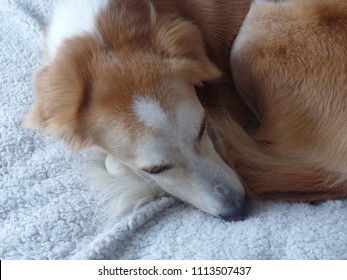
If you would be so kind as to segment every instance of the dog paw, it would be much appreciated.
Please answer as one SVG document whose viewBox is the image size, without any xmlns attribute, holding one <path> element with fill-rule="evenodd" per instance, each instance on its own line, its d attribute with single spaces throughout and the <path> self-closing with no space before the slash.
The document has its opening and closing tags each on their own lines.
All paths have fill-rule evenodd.
<svg viewBox="0 0 347 280">
<path fill-rule="evenodd" d="M 137 173 L 109 154 L 97 152 L 90 155 L 88 167 L 84 172 L 86 176 L 93 185 L 98 188 L 103 207 L 102 212 L 102 216 L 108 220 L 116 218 L 133 212 L 143 205 L 152 201 L 153 201 L 164 194 L 156 184 Z"/>
<path fill-rule="evenodd" d="M 111 176 L 116 177 L 124 175 L 128 172 L 129 172 L 129 168 L 127 167 L 118 160 L 111 155 L 107 155 L 105 159 L 105 167 L 107 171 Z"/>
</svg>

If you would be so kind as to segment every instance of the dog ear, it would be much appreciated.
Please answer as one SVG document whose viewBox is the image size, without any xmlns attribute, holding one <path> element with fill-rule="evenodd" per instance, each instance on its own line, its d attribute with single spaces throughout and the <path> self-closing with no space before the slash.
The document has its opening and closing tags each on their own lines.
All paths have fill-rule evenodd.
<svg viewBox="0 0 347 280">
<path fill-rule="evenodd" d="M 198 28 L 192 23 L 184 19 L 171 16 L 166 16 L 157 20 L 155 34 L 155 44 L 161 55 L 162 56 L 170 59 L 172 67 L 175 73 L 188 80 L 194 84 L 199 85 L 204 81 L 211 81 L 219 79 L 221 76 L 221 71 L 211 62 L 206 53 L 202 36 Z"/>
<path fill-rule="evenodd" d="M 172 68 L 174 72 L 184 80 L 197 86 L 202 86 L 203 81 L 215 81 L 219 79 L 222 75 L 220 71 L 213 63 L 208 60 L 201 60 L 197 61 L 185 59 L 172 59 L 170 62 Z"/>
<path fill-rule="evenodd" d="M 154 6 L 150 0 L 118 0 L 116 1 L 111 1 L 108 5 L 108 9 L 104 9 L 98 18 L 97 21 L 98 30 L 106 44 L 117 50 L 127 45 L 128 46 L 135 44 L 136 45 L 142 44 L 148 40 L 148 35 L 150 32 L 154 23 L 156 22 L 157 16 Z"/>
<path fill-rule="evenodd" d="M 72 65 L 67 66 L 56 61 L 50 65 L 43 66 L 36 74 L 34 78 L 34 87 L 36 95 L 35 101 L 30 110 L 23 123 L 24 128 L 37 128 L 41 129 L 45 132 L 51 132 L 69 144 L 73 149 L 78 150 L 93 143 L 84 132 L 83 126 L 82 114 L 88 99 L 88 87 L 80 76 L 76 77 L 78 75 Z"/>
</svg>

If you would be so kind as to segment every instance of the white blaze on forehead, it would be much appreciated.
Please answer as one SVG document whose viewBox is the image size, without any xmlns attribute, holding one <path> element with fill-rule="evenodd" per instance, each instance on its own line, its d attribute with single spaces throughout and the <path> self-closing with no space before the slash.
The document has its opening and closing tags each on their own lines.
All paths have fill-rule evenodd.
<svg viewBox="0 0 347 280">
<path fill-rule="evenodd" d="M 170 102 L 176 102 L 169 107 L 173 108 L 173 113 L 167 109 L 165 110 L 155 98 L 145 97 L 139 95 L 134 98 L 133 109 L 139 121 L 148 127 L 153 129 L 170 137 L 170 142 L 177 142 L 177 145 L 182 144 L 187 140 L 190 142 L 195 139 L 198 135 L 202 121 L 204 117 L 204 110 L 194 92 L 188 92 L 195 90 L 178 83 L 171 87 L 175 95 L 183 95 L 183 98 L 174 99 Z"/>
<path fill-rule="evenodd" d="M 140 96 L 139 95 L 135 97 L 133 104 L 133 109 L 138 121 L 142 123 L 147 127 L 162 134 L 162 137 L 154 138 L 150 135 L 142 139 L 136 150 L 137 157 L 136 164 L 139 168 L 149 167 L 153 165 L 166 164 L 166 161 L 170 159 L 169 155 L 173 152 L 171 149 L 171 144 L 175 136 L 173 132 L 173 125 L 171 120 L 158 101 L 152 98 Z"/>
<path fill-rule="evenodd" d="M 92 33 L 96 33 L 95 21 L 99 13 L 106 7 L 110 0 L 59 0 L 54 9 L 50 26 L 47 35 L 47 48 L 49 59 L 53 59 L 55 56 L 60 45 L 67 39 L 76 36 Z"/>
<path fill-rule="evenodd" d="M 140 122 L 151 128 L 159 130 L 165 129 L 169 129 L 170 125 L 170 122 L 168 117 L 161 106 L 160 106 L 159 102 L 154 99 L 147 97 L 138 96 L 134 100 L 133 106 L 135 114 Z"/>
</svg>

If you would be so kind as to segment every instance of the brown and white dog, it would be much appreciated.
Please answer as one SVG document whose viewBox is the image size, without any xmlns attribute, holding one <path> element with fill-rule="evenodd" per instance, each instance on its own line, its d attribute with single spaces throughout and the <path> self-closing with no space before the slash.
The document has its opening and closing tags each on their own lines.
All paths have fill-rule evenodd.
<svg viewBox="0 0 347 280">
<path fill-rule="evenodd" d="M 160 189 L 189 203 L 210 214 L 230 220 L 244 216 L 246 202 L 245 187 L 260 198 L 306 201 L 345 197 L 347 192 L 347 4 L 345 0 L 290 0 L 278 3 L 262 1 L 228 0 L 211 1 L 193 0 L 66 0 L 57 3 L 50 26 L 47 31 L 44 64 L 35 76 L 36 100 L 25 122 L 28 127 L 38 127 L 55 134 L 76 150 L 93 145 L 102 147 L 108 154 L 105 164 L 111 178 L 128 177 L 126 188 L 114 183 L 111 192 L 120 196 L 118 213 L 151 199 Z M 260 123 L 255 132 L 248 129 L 255 119 Z"/>
</svg>

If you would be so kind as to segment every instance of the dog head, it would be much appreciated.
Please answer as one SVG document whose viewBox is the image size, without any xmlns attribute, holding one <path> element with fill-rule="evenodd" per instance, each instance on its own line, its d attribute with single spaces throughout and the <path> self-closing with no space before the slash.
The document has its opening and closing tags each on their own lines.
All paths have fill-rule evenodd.
<svg viewBox="0 0 347 280">
<path fill-rule="evenodd" d="M 195 94 L 195 86 L 200 86 L 203 81 L 213 81 L 220 77 L 220 72 L 207 58 L 200 32 L 193 24 L 180 18 L 168 16 L 159 17 L 152 6 L 144 1 L 113 1 L 99 13 L 95 20 L 94 32 L 65 38 L 56 50 L 47 50 L 48 56 L 46 64 L 39 70 L 35 78 L 36 100 L 26 119 L 26 125 L 52 132 L 64 140 L 76 150 L 90 145 L 101 146 L 127 166 L 149 178 L 165 191 L 215 216 L 220 216 L 228 219 L 242 215 L 245 205 L 245 194 L 241 184 L 235 173 L 218 155 L 209 136 L 205 131 L 209 129 L 205 111 Z M 132 5 L 142 12 L 134 14 Z M 51 58 L 48 53 L 56 53 Z"/>
</svg>

